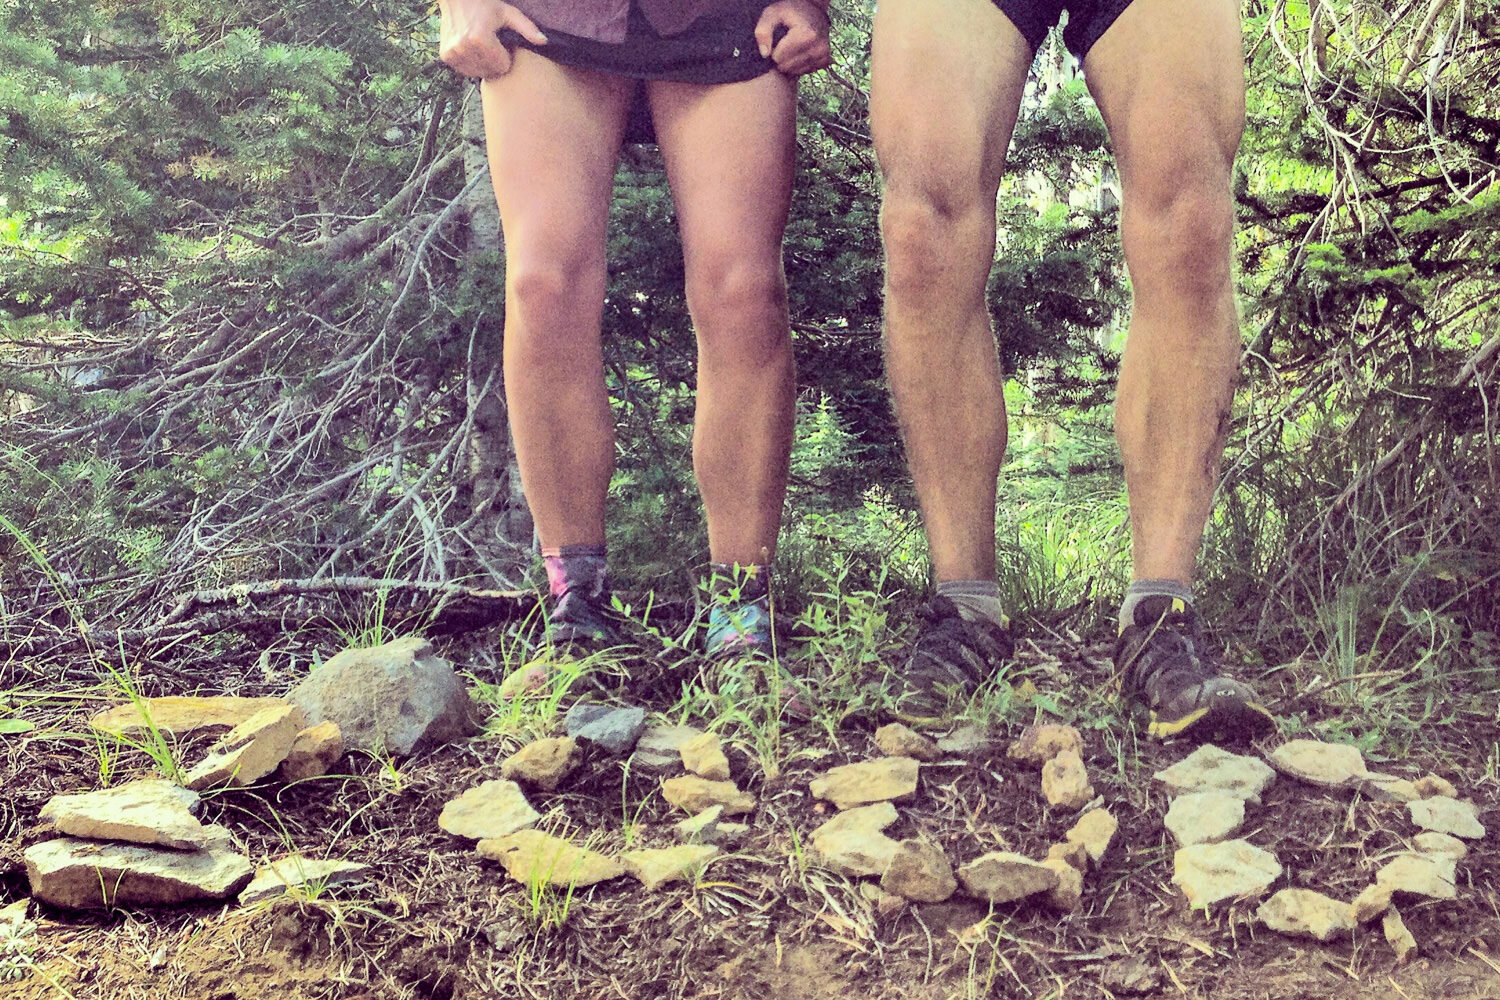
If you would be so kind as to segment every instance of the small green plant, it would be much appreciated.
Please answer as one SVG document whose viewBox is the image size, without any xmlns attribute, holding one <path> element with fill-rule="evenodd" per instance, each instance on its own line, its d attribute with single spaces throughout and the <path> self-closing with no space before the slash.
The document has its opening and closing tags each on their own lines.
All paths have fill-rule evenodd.
<svg viewBox="0 0 1500 1000">
<path fill-rule="evenodd" d="M 173 748 L 151 718 L 149 703 L 143 698 L 125 673 L 106 664 L 106 671 L 137 711 L 143 723 L 144 731 L 142 739 L 134 740 L 122 735 L 114 736 L 118 743 L 140 751 L 150 757 L 160 773 L 169 780 L 180 783 L 184 775 Z M 104 754 L 100 753 L 101 777 L 106 770 Z"/>
</svg>

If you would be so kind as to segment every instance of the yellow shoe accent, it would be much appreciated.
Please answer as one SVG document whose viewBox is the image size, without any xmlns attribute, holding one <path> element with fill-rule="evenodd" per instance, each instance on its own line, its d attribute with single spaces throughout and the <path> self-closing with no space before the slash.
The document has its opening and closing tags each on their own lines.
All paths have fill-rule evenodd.
<svg viewBox="0 0 1500 1000">
<path fill-rule="evenodd" d="M 1168 722 L 1159 721 L 1155 710 L 1151 710 L 1151 718 L 1148 728 L 1148 735 L 1159 738 L 1167 738 L 1181 733 L 1199 721 L 1209 712 L 1209 708 L 1201 708 L 1179 719 Z"/>
</svg>

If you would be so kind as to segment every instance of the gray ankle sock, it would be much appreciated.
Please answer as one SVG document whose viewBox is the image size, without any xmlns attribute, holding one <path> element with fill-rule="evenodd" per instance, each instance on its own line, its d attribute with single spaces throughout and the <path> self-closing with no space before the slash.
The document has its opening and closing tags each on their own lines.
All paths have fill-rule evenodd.
<svg viewBox="0 0 1500 1000">
<path fill-rule="evenodd" d="M 1118 624 L 1121 633 L 1128 626 L 1134 624 L 1134 612 L 1136 607 L 1143 599 L 1153 596 L 1162 596 L 1180 600 L 1190 605 L 1192 601 L 1192 591 L 1188 585 L 1174 579 L 1145 579 L 1133 581 L 1128 588 L 1119 611 Z"/>
<path fill-rule="evenodd" d="M 957 608 L 961 617 L 968 621 L 987 620 L 1001 627 L 1008 627 L 1009 621 L 1003 611 L 998 583 L 992 580 L 957 580 L 937 583 L 936 594 L 952 601 Z"/>
</svg>

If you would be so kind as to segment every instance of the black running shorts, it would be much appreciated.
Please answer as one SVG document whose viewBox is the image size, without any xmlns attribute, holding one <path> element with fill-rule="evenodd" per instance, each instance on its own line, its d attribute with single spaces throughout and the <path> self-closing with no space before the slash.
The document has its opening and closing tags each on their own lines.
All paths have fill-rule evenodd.
<svg viewBox="0 0 1500 1000">
<path fill-rule="evenodd" d="M 500 39 L 508 48 L 522 47 L 562 64 L 642 80 L 665 80 L 704 84 L 734 83 L 753 79 L 776 68 L 772 60 L 761 56 L 754 31 L 769 0 L 749 0 L 727 13 L 700 17 L 679 35 L 660 36 L 634 3 L 630 7 L 626 39 L 620 43 L 608 43 L 572 35 L 538 24 L 549 40 L 546 45 L 533 45 L 511 29 L 501 30 Z M 637 87 L 625 136 L 627 142 L 654 142 L 654 129 L 642 87 Z"/>
<path fill-rule="evenodd" d="M 1040 47 L 1048 31 L 1058 23 L 1064 10 L 1069 14 L 1063 35 L 1067 47 L 1081 62 L 1087 53 L 1129 4 L 1132 0 L 992 0 L 1020 31 L 1034 53 Z"/>
</svg>

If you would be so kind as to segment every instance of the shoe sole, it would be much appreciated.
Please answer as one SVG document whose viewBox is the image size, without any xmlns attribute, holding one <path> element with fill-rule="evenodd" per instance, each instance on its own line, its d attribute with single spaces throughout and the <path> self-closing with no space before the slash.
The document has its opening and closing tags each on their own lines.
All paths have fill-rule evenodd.
<svg viewBox="0 0 1500 1000">
<path fill-rule="evenodd" d="M 1256 702 L 1224 701 L 1195 711 L 1178 719 L 1162 720 L 1152 710 L 1147 730 L 1149 736 L 1163 740 L 1187 734 L 1195 736 L 1221 734 L 1237 740 L 1245 740 L 1274 731 L 1280 727 L 1274 715 L 1264 706 Z"/>
</svg>

